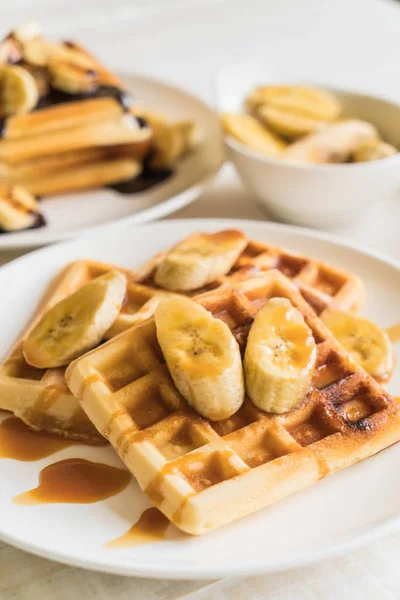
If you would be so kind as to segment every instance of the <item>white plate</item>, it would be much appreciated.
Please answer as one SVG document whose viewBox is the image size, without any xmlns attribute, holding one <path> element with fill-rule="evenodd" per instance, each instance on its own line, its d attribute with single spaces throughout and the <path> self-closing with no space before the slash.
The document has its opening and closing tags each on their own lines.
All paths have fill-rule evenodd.
<svg viewBox="0 0 400 600">
<path fill-rule="evenodd" d="M 148 502 L 133 481 L 123 493 L 108 500 L 88 505 L 59 505 L 19 506 L 12 503 L 12 496 L 36 486 L 40 469 L 56 461 L 73 456 L 119 465 L 119 460 L 110 448 L 89 448 L 79 445 L 37 462 L 27 463 L 4 459 L 0 460 L 0 533 L 6 542 L 42 556 L 70 564 L 119 574 L 166 578 L 211 578 L 270 572 L 308 564 L 346 551 L 393 529 L 399 522 L 400 475 L 399 470 L 400 446 L 396 445 L 363 462 L 330 477 L 272 507 L 219 530 L 198 538 L 183 535 L 171 526 L 168 541 L 118 550 L 102 550 L 104 543 L 124 533 L 137 519 Z M 400 265 L 343 243 L 323 234 L 275 224 L 224 220 L 186 220 L 133 227 L 117 227 L 94 233 L 88 238 L 43 249 L 19 259 L 0 269 L 0 307 L 1 321 L 0 353 L 4 354 L 27 320 L 49 281 L 61 267 L 71 260 L 86 257 L 134 267 L 193 231 L 233 227 L 243 229 L 248 236 L 316 256 L 359 273 L 367 283 L 368 297 L 363 312 L 384 326 L 400 321 Z M 400 393 L 400 378 L 398 373 L 389 386 L 389 390 Z"/>
<path fill-rule="evenodd" d="M 199 147 L 181 161 L 174 175 L 162 183 L 144 192 L 130 195 L 124 195 L 107 188 L 92 191 L 72 193 L 42 200 L 40 205 L 47 223 L 45 227 L 31 230 L 0 235 L 0 249 L 5 248 L 34 247 L 85 234 L 89 229 L 115 221 L 123 221 L 136 224 L 158 219 L 174 212 L 192 202 L 204 192 L 207 185 L 216 174 L 222 165 L 224 155 L 218 118 L 211 108 L 199 99 L 187 92 L 161 81 L 134 75 L 127 75 L 122 78 L 126 86 L 132 93 L 135 101 L 138 105 L 157 110 L 161 110 L 169 117 L 174 120 L 189 118 L 196 122 L 203 141 Z"/>
</svg>

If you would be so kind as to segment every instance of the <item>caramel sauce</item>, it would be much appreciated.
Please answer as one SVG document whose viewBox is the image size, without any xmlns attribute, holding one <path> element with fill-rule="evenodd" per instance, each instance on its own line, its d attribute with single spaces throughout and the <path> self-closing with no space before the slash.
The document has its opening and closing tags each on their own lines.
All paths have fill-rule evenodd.
<svg viewBox="0 0 400 600">
<path fill-rule="evenodd" d="M 53 404 L 63 395 L 71 395 L 71 393 L 65 384 L 53 384 L 45 387 L 39 395 L 35 404 L 35 409 L 41 410 L 44 412 Z"/>
<path fill-rule="evenodd" d="M 297 323 L 291 316 L 286 305 L 275 308 L 275 317 L 273 327 L 286 339 L 293 344 L 293 349 L 291 355 L 293 365 L 297 368 L 304 368 L 308 363 L 313 347 L 313 337 L 308 327 L 303 323 Z"/>
<path fill-rule="evenodd" d="M 313 384 L 318 388 L 323 388 L 339 380 L 343 376 L 343 372 L 339 365 L 325 364 L 315 369 L 313 377 Z"/>
<path fill-rule="evenodd" d="M 71 458 L 54 463 L 41 470 L 39 477 L 39 486 L 14 497 L 12 501 L 16 504 L 27 505 L 54 503 L 78 503 L 85 504 L 100 501 L 115 495 L 124 490 L 132 478 L 128 471 L 100 463 L 96 463 L 80 458 Z"/>
<path fill-rule="evenodd" d="M 11 417 L 4 420 L 0 425 L 0 458 L 8 458 L 26 462 L 35 461 L 48 456 L 75 443 L 57 436 L 42 432 L 37 432 L 31 429 L 22 421 L 15 417 Z"/>
<path fill-rule="evenodd" d="M 400 323 L 398 323 L 386 329 L 386 332 L 393 343 L 399 342 L 400 340 Z"/>
<path fill-rule="evenodd" d="M 144 544 L 159 542 L 165 539 L 167 529 L 170 523 L 167 517 L 160 512 L 157 508 L 153 507 L 145 510 L 142 514 L 137 522 L 123 535 L 105 544 L 104 548 L 111 549 L 124 548 Z"/>
</svg>

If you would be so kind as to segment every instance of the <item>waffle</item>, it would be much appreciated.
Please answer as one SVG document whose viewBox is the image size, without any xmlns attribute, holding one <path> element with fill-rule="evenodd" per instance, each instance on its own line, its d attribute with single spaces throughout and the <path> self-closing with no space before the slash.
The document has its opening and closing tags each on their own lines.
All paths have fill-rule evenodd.
<svg viewBox="0 0 400 600">
<path fill-rule="evenodd" d="M 161 293 L 133 282 L 134 274 L 128 270 L 97 262 L 81 260 L 69 265 L 57 276 L 37 310 L 30 324 L 0 367 L 0 409 L 11 411 L 34 429 L 58 434 L 68 438 L 94 443 L 106 443 L 88 419 L 77 401 L 66 386 L 64 376 L 65 368 L 38 369 L 28 365 L 23 356 L 22 350 L 23 342 L 34 325 L 51 307 L 86 283 L 112 269 L 117 268 L 127 276 L 128 284 L 126 301 L 119 316 L 105 337 L 109 338 L 139 321 L 147 317 L 147 308 L 140 309 L 149 299 Z"/>
<path fill-rule="evenodd" d="M 150 500 L 179 528 L 191 534 L 201 534 L 256 511 L 314 483 L 328 474 L 368 457 L 400 439 L 400 410 L 395 400 L 391 397 L 345 353 L 289 280 L 277 270 L 272 270 L 262 276 L 209 292 L 196 298 L 206 309 L 227 323 L 243 351 L 251 324 L 257 312 L 270 297 L 286 297 L 301 312 L 312 331 L 318 348 L 318 360 L 311 387 L 301 407 L 283 416 L 267 414 L 259 410 L 247 399 L 237 413 L 225 421 L 211 422 L 192 411 L 176 390 L 167 370 L 157 340 L 153 318 L 130 329 L 72 363 L 66 374 L 68 386 L 80 400 L 83 408 L 100 433 L 109 440 Z"/>
<path fill-rule="evenodd" d="M 206 291 L 262 274 L 266 271 L 273 269 L 278 269 L 296 285 L 305 299 L 313 308 L 318 315 L 326 308 L 333 308 L 348 311 L 357 311 L 365 295 L 364 284 L 360 278 L 351 273 L 324 262 L 289 251 L 283 248 L 252 240 L 248 244 L 230 272 L 203 289 L 195 290 L 188 295 L 194 296 Z M 135 280 L 151 287 L 157 287 L 154 281 L 154 274 L 158 264 L 164 257 L 166 253 L 160 253 L 138 271 Z"/>
<path fill-rule="evenodd" d="M 22 113 L 11 105 L 5 119 L 0 120 L 0 184 L 24 185 L 34 195 L 45 196 L 124 183 L 134 182 L 144 170 L 142 185 L 144 189 L 158 182 L 170 174 L 182 156 L 191 150 L 197 142 L 193 120 L 184 120 L 172 123 L 164 116 L 147 109 L 133 106 L 133 100 L 121 81 L 108 70 L 83 47 L 74 42 L 51 42 L 43 37 L 35 25 L 35 32 L 26 27 L 18 28 L 0 42 L 0 64 L 6 64 L 11 71 L 14 64 L 31 82 L 38 95 L 23 109 L 30 112 Z M 133 193 L 141 189 L 136 181 L 123 193 Z M 83 153 L 86 158 L 81 162 L 78 156 Z"/>
</svg>

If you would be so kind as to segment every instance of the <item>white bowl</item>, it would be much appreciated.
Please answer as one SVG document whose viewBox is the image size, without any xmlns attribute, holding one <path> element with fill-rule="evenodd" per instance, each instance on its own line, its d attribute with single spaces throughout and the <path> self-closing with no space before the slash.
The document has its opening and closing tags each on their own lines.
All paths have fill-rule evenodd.
<svg viewBox="0 0 400 600">
<path fill-rule="evenodd" d="M 336 164 L 322 165 L 296 164 L 266 157 L 227 136 L 225 143 L 228 157 L 232 162 L 245 185 L 254 193 L 273 216 L 280 220 L 291 223 L 321 228 L 330 228 L 344 225 L 362 218 L 368 208 L 376 202 L 390 199 L 400 188 L 400 154 L 379 160 L 362 163 Z M 390 101 L 365 94 L 324 87 L 338 98 L 343 108 L 343 117 L 356 117 L 370 122 L 376 126 L 384 139 L 399 148 L 400 140 L 400 106 Z M 244 89 L 242 98 L 247 94 Z"/>
</svg>

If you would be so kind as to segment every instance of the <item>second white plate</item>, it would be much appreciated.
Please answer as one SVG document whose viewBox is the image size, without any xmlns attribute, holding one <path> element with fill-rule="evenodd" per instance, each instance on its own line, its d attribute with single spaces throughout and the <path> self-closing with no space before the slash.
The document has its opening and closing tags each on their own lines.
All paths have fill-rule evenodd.
<svg viewBox="0 0 400 600">
<path fill-rule="evenodd" d="M 203 143 L 195 150 L 181 161 L 175 173 L 165 181 L 144 192 L 127 195 L 122 194 L 107 188 L 97 190 L 67 194 L 42 200 L 41 209 L 46 220 L 46 226 L 38 229 L 0 234 L 0 249 L 38 246 L 84 234 L 92 228 L 116 221 L 124 221 L 136 224 L 158 219 L 172 213 L 193 201 L 204 192 L 206 186 L 222 166 L 224 153 L 218 118 L 209 106 L 191 94 L 161 81 L 134 75 L 128 75 L 122 78 L 126 86 L 132 93 L 135 101 L 138 105 L 164 112 L 171 120 L 193 119 L 197 124 Z"/>
<path fill-rule="evenodd" d="M 0 537 L 5 541 L 26 550 L 61 562 L 112 573 L 149 577 L 194 579 L 246 575 L 280 570 L 304 565 L 336 555 L 394 528 L 399 522 L 400 476 L 399 472 L 400 448 L 398 444 L 373 457 L 325 479 L 276 505 L 202 537 L 188 537 L 170 525 L 166 541 L 123 549 L 103 549 L 105 543 L 123 534 L 135 522 L 149 503 L 134 481 L 121 494 L 94 504 L 58 504 L 23 506 L 11 503 L 13 496 L 36 486 L 40 472 L 45 466 L 69 457 L 80 457 L 117 466 L 123 466 L 111 448 L 96 448 L 76 445 L 47 458 L 31 463 L 0 459 Z M 326 235 L 281 225 L 229 220 L 182 220 L 132 227 L 116 227 L 94 233 L 88 238 L 43 249 L 19 259 L 0 269 L 0 308 L 1 322 L 0 355 L 4 355 L 29 318 L 50 280 L 61 267 L 72 260 L 85 257 L 135 268 L 156 253 L 170 246 L 193 231 L 214 231 L 225 227 L 242 229 L 249 237 L 288 247 L 350 269 L 362 276 L 367 286 L 368 296 L 362 312 L 386 327 L 400 320 L 400 268 L 397 264 L 340 242 Z M 394 394 L 400 394 L 399 368 L 389 387 Z"/>
</svg>

